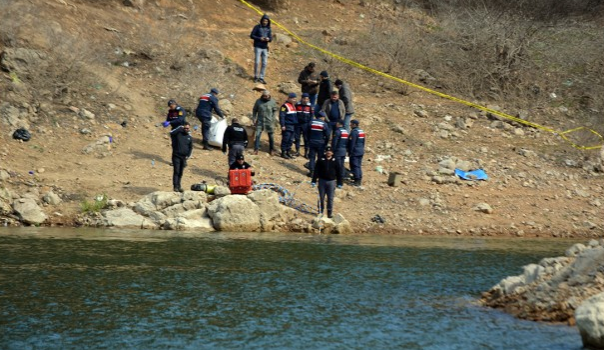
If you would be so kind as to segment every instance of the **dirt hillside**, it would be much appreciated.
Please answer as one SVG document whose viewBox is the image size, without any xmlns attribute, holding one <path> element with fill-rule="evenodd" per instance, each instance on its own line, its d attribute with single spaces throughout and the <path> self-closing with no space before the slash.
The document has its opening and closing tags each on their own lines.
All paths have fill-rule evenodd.
<svg viewBox="0 0 604 350">
<path fill-rule="evenodd" d="M 7 19 L 19 14 L 19 20 L 2 20 L 3 71 L 0 76 L 0 168 L 7 173 L 0 184 L 17 196 L 33 191 L 41 194 L 52 190 L 64 200 L 59 206 L 45 206 L 51 225 L 72 225 L 82 202 L 104 192 L 110 197 L 131 202 L 152 191 L 171 191 L 170 143 L 166 129 L 159 126 L 167 112 L 166 100 L 173 98 L 189 111 L 188 121 L 199 124 L 193 113 L 199 96 L 215 86 L 221 90 L 221 103 L 232 117 L 249 117 L 258 92 L 253 91 L 253 53 L 249 33 L 260 17 L 237 0 L 195 1 L 122 1 L 34 0 L 25 2 L 0 2 Z M 533 236 L 604 236 L 604 174 L 598 150 L 579 151 L 552 133 L 491 118 L 481 111 L 405 87 L 400 84 L 340 63 L 299 43 L 287 41 L 282 31 L 274 27 L 278 40 L 272 43 L 266 79 L 274 97 L 282 104 L 289 85 L 297 86 L 297 75 L 310 60 L 316 62 L 319 71 L 326 69 L 332 76 L 349 82 L 355 95 L 356 118 L 367 133 L 368 146 L 363 165 L 364 183 L 361 189 L 346 186 L 340 192 L 335 206 L 359 232 L 389 233 Z M 391 13 L 387 6 L 371 6 L 359 1 L 310 1 L 307 6 L 326 9 L 307 13 L 287 11 L 270 13 L 271 17 L 314 44 L 336 49 L 371 27 L 372 21 L 419 21 L 417 11 Z M 303 158 L 287 160 L 262 152 L 257 156 L 247 155 L 257 170 L 256 182 L 281 184 L 303 202 L 316 204 L 317 194 L 309 185 Z M 184 187 L 206 180 L 210 183 L 224 181 L 227 161 L 220 151 L 202 151 L 199 132 L 195 132 L 195 151 L 185 172 Z M 460 163 L 471 169 L 484 169 L 490 178 L 486 181 L 463 181 L 451 173 Z M 535 120 L 547 125 L 564 116 L 554 107 L 530 111 Z M 28 126 L 33 140 L 22 143 L 11 138 L 18 126 Z M 402 180 L 395 188 L 386 183 L 391 172 L 399 172 Z M 112 136 L 109 144 L 94 145 L 105 136 Z M 371 221 L 378 214 L 386 223 Z M 265 135 L 262 150 L 268 148 Z"/>
</svg>

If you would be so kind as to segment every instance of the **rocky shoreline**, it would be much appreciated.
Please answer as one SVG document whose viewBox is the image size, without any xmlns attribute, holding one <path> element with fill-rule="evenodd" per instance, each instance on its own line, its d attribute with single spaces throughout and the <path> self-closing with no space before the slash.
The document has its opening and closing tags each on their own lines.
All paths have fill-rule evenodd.
<svg viewBox="0 0 604 350">
<path fill-rule="evenodd" d="M 531 264 L 524 266 L 522 275 L 507 277 L 482 295 L 480 303 L 485 306 L 501 309 L 519 318 L 535 321 L 560 322 L 579 326 L 584 344 L 587 348 L 604 349 L 604 313 L 596 310 L 604 311 L 604 239 L 590 241 L 586 245 L 579 243 L 572 246 L 565 252 L 565 256 L 559 257 L 542 259 L 538 264 Z"/>
</svg>

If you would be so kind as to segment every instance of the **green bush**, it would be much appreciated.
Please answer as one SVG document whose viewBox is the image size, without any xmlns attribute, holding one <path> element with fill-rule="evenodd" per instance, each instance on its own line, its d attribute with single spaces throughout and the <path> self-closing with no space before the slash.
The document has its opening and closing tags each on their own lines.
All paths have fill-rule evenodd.
<svg viewBox="0 0 604 350">
<path fill-rule="evenodd" d="M 84 201 L 80 203 L 80 207 L 81 207 L 83 213 L 89 213 L 100 212 L 100 210 L 104 209 L 107 207 L 108 197 L 106 194 L 102 194 L 95 196 L 95 197 L 93 201 L 84 200 Z"/>
</svg>

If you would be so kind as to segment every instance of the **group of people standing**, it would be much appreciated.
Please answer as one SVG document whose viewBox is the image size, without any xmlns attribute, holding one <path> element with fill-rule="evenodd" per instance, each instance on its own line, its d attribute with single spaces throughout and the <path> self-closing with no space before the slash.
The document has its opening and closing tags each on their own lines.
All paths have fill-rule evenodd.
<svg viewBox="0 0 604 350">
<path fill-rule="evenodd" d="M 332 83 L 328 72 L 324 70 L 317 74 L 315 62 L 310 62 L 299 74 L 298 81 L 301 86 L 301 97 L 300 102 L 296 93 L 289 93 L 286 101 L 278 108 L 277 103 L 268 90 L 263 90 L 261 96 L 256 100 L 252 110 L 253 124 L 256 128 L 253 153 L 258 155 L 262 133 L 267 131 L 269 144 L 269 154 L 273 155 L 275 151 L 274 130 L 279 126 L 281 130 L 281 158 L 290 159 L 301 156 L 309 160 L 307 165 L 312 186 L 318 185 L 320 196 L 320 212 L 324 213 L 326 196 L 327 198 L 327 216 L 332 217 L 334 191 L 336 187 L 341 187 L 347 174 L 344 163 L 348 155 L 353 186 L 360 186 L 363 178 L 362 167 L 366 136 L 358 120 L 351 120 L 354 113 L 353 96 L 349 84 L 339 79 Z M 186 120 L 186 111 L 171 99 L 168 103 L 169 111 L 163 127 L 171 126 L 173 178 L 173 190 L 182 192 L 181 182 L 183 170 L 192 153 L 193 144 L 190 132 L 190 125 Z M 254 27 L 250 35 L 254 43 L 254 82 L 266 84 L 265 78 L 268 54 L 268 43 L 272 41 L 271 21 L 267 15 L 262 15 L 259 24 Z M 249 164 L 244 161 L 244 150 L 248 143 L 248 133 L 235 117 L 224 134 L 222 150 L 225 154 L 228 145 L 228 158 L 229 168 L 250 168 Z M 213 87 L 210 92 L 200 96 L 196 114 L 201 123 L 202 143 L 204 150 L 211 150 L 209 143 L 209 132 L 213 113 L 224 119 L 224 114 L 219 106 L 218 100 L 219 90 Z"/>
</svg>

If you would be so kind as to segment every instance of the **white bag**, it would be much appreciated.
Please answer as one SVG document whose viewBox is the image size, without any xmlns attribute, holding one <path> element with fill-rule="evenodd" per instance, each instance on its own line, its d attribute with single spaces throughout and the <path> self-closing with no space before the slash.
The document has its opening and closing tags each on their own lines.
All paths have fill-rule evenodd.
<svg viewBox="0 0 604 350">
<path fill-rule="evenodd" d="M 220 119 L 220 120 L 213 116 L 212 117 L 209 133 L 209 138 L 208 143 L 212 146 L 218 147 L 222 147 L 223 142 L 224 134 L 227 128 L 227 122 L 226 118 Z"/>
</svg>

